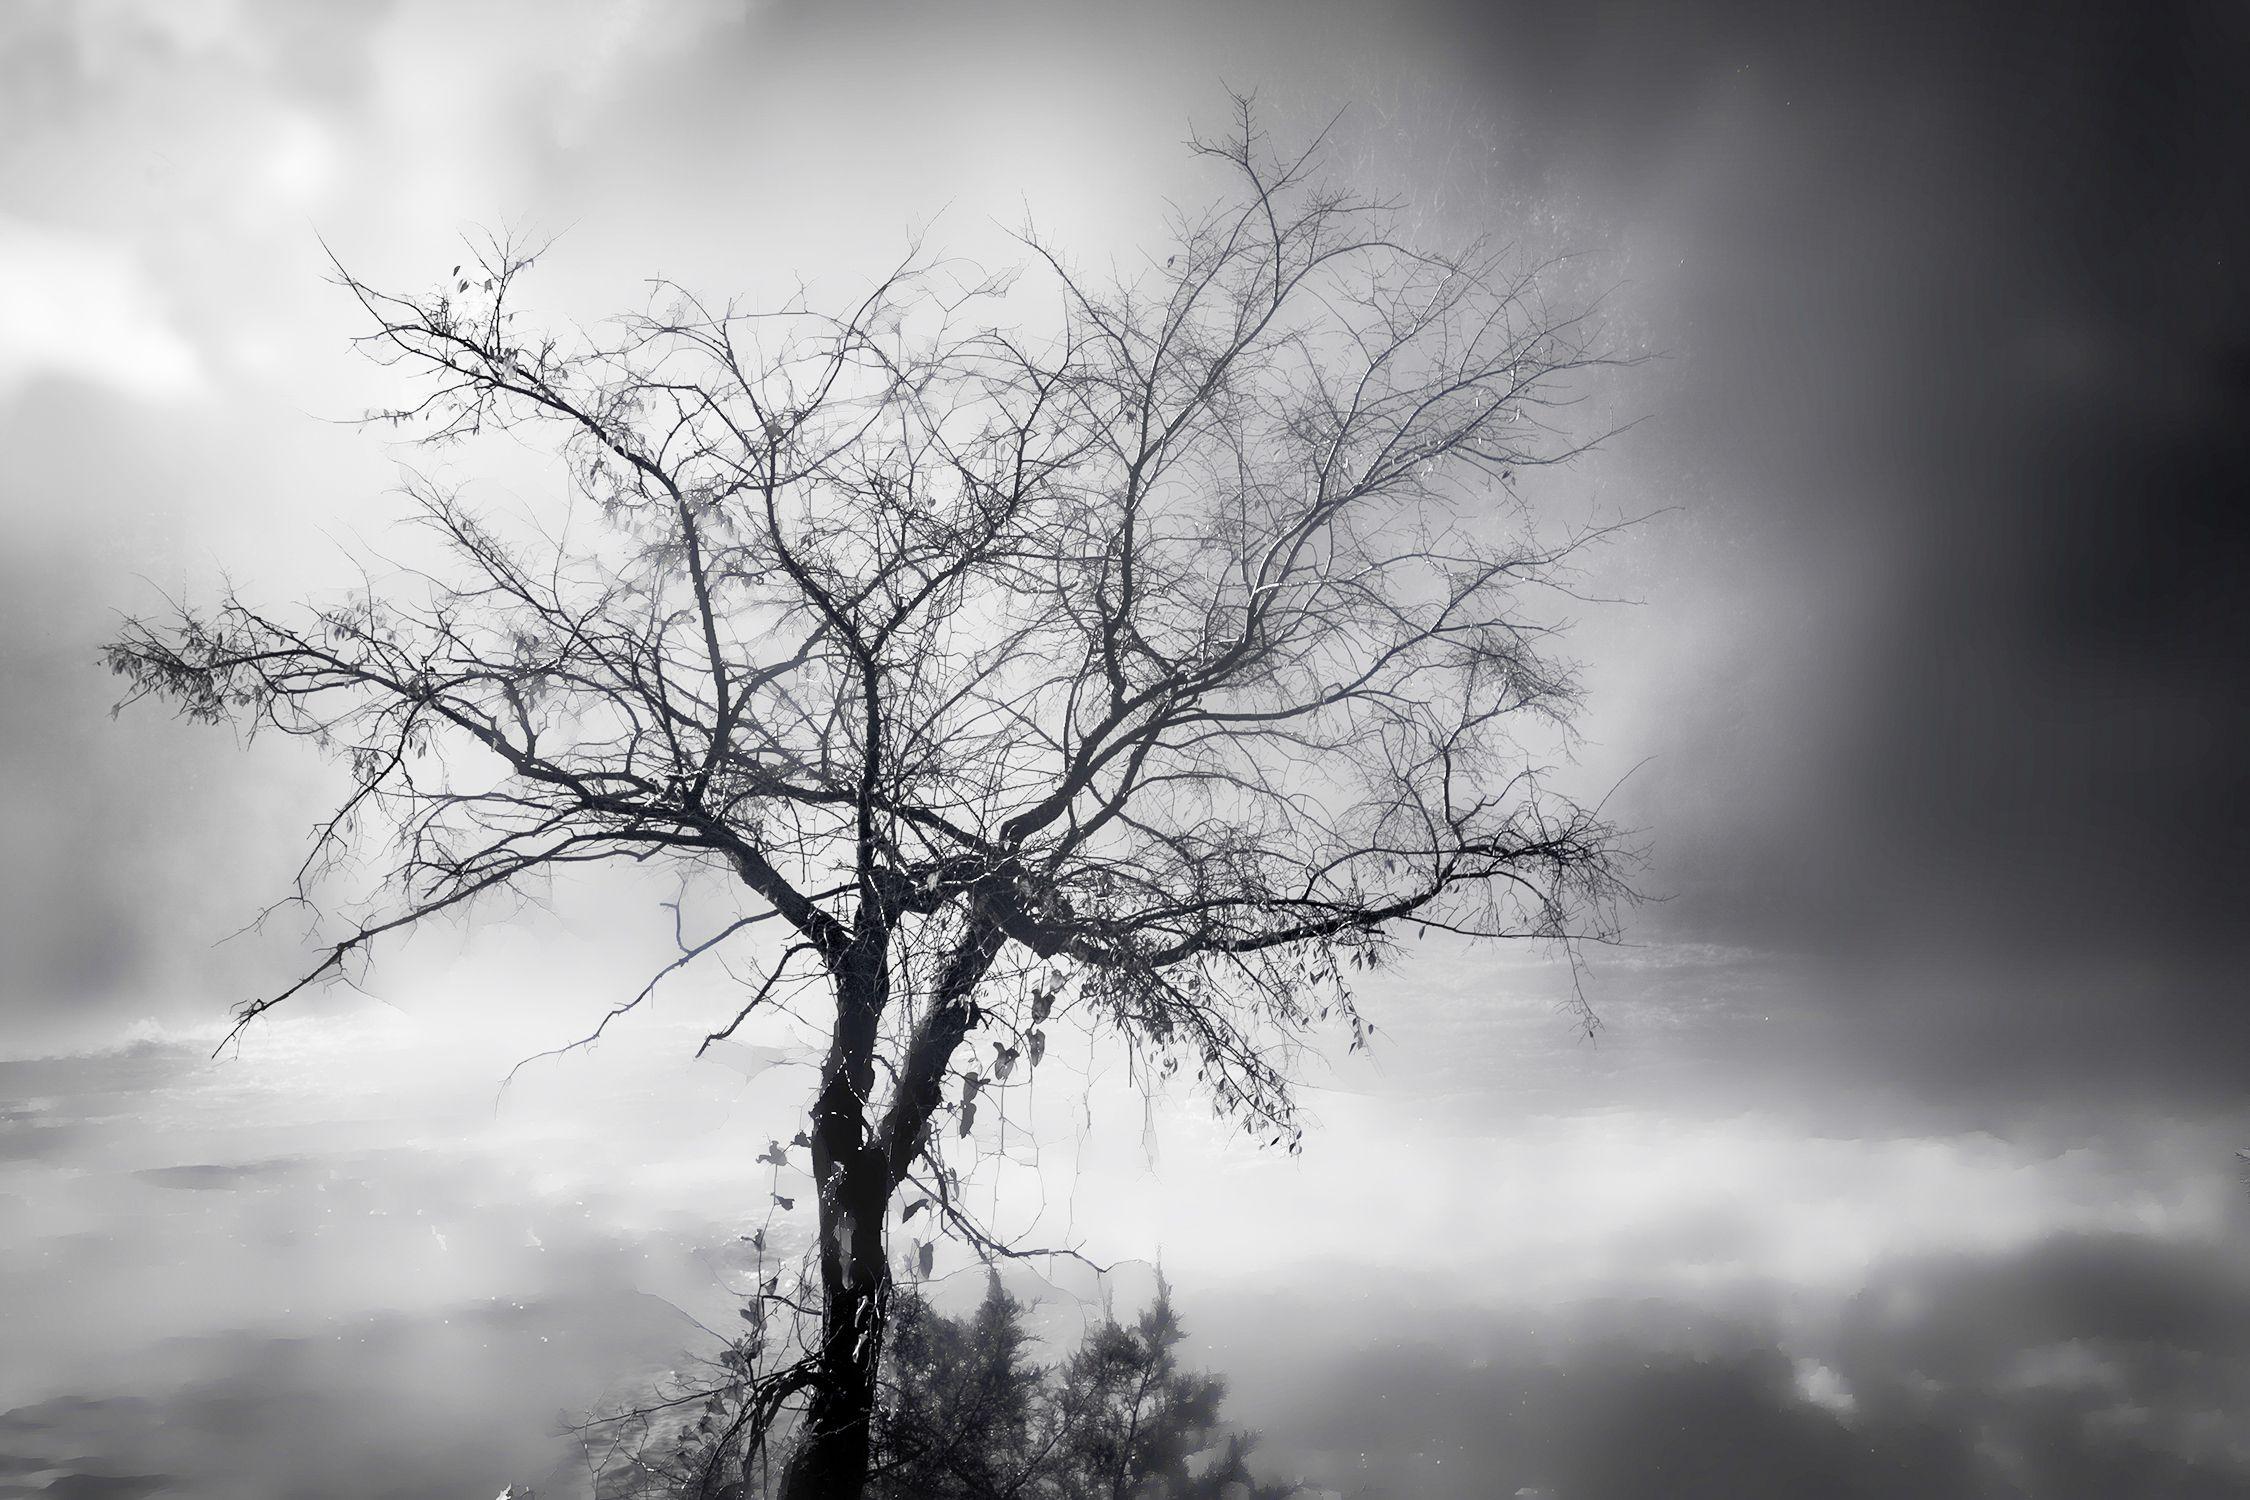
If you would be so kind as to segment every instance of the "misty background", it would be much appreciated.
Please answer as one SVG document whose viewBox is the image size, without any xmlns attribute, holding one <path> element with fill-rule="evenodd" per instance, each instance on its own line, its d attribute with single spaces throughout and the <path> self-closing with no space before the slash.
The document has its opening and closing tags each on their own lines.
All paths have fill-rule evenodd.
<svg viewBox="0 0 2250 1500">
<path fill-rule="evenodd" d="M 2250 298 L 2240 282 L 2249 18 L 2238 8 L 1442 6 L 27 4 L 0 10 L 0 686 L 0 1494 L 475 1494 L 568 1481 L 553 1427 L 727 1317 L 725 1246 L 770 1183 L 751 1158 L 811 1079 L 789 1049 L 690 1063 L 726 991 L 687 981 L 594 1050 L 501 1080 L 521 1057 L 582 1034 L 670 953 L 668 890 L 611 880 L 385 952 L 365 984 L 280 1011 L 215 1060 L 227 1008 L 294 971 L 303 927 L 290 913 L 222 944 L 285 888 L 334 775 L 304 749 L 127 713 L 95 658 L 120 614 L 218 583 L 281 602 L 355 581 L 346 543 L 381 546 L 406 450 L 347 422 L 382 392 L 322 246 L 378 286 L 429 282 L 480 227 L 558 235 L 531 288 L 542 306 L 589 319 L 639 303 L 649 276 L 770 301 L 802 278 L 843 295 L 914 237 L 999 265 L 1024 215 L 1090 263 L 1153 245 L 1165 200 L 1197 191 L 1181 139 L 1251 89 L 1283 137 L 1333 125 L 1337 170 L 1397 198 L 1422 233 L 1577 250 L 1620 338 L 1656 356 L 1604 396 L 1604 418 L 1638 425 L 1551 485 L 1554 504 L 1651 517 L 1607 550 L 1572 636 L 1592 693 L 1580 772 L 1652 851 L 1629 945 L 1593 956 L 1594 1039 L 1563 1011 L 1571 976 L 1545 955 L 1424 945 L 1362 991 L 1379 1046 L 1319 1072 L 1301 1160 L 1245 1152 L 1186 1098 L 1144 1103 L 1098 1050 L 1016 1191 L 1025 1218 L 1125 1264 L 1113 1290 L 1130 1303 L 1159 1261 L 1268 1466 L 1352 1495 L 2250 1495 L 2250 1217 L 2233 1150 L 2250 1145 L 2239 867 L 2245 849 Z M 534 452 L 490 481 L 509 502 L 555 504 L 564 478 Z M 1101 1289 L 1060 1277 L 1041 1308 L 1067 1322 Z"/>
</svg>

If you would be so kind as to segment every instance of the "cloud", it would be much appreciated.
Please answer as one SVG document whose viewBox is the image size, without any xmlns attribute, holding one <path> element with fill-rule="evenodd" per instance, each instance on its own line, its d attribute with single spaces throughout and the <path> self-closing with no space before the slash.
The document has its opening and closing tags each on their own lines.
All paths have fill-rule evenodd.
<svg viewBox="0 0 2250 1500">
<path fill-rule="evenodd" d="M 555 1414 L 595 1407 L 607 1382 L 674 1355 L 694 1334 L 673 1307 L 620 1286 L 603 1286 L 556 1298 L 478 1302 L 412 1315 L 380 1313 L 336 1320 L 298 1337 L 235 1331 L 153 1345 L 130 1396 L 66 1396 L 0 1413 L 0 1497 L 20 1475 L 53 1481 L 46 1495 L 132 1497 L 157 1490 L 181 1500 L 269 1500 L 314 1493 L 337 1498 L 490 1495 L 509 1483 L 528 1483 L 540 1493 L 568 1493 L 583 1472 L 570 1443 L 553 1435 Z"/>
<path fill-rule="evenodd" d="M 1663 1079 L 1542 1078 L 1499 1037 L 1456 1032 L 1444 1044 L 1487 1080 L 1485 1093 L 1450 1104 L 1417 1087 L 1313 1096 L 1320 1119 L 1296 1160 L 1257 1153 L 1199 1125 L 1190 1104 L 1162 1114 L 1162 1171 L 1137 1171 L 1130 1150 L 1139 1118 L 1123 1095 L 1096 1094 L 1089 1143 L 1057 1167 L 1098 1174 L 1099 1192 L 1048 1182 L 1048 1201 L 1071 1204 L 1072 1224 L 1107 1250 L 1163 1257 L 1184 1276 L 1215 1279 L 1268 1275 L 1309 1281 L 1347 1267 L 1356 1281 L 1407 1273 L 1465 1303 L 1554 1302 L 1621 1285 L 1670 1296 L 1768 1285 L 1827 1292 L 1857 1284 L 1871 1266 L 1903 1254 L 2009 1251 L 2063 1230 L 2140 1229 L 2203 1235 L 2231 1222 L 2240 1187 L 2232 1178 L 2233 1120 L 2109 1122 L 2095 1128 L 2052 1111 L 1981 1131 L 1945 1119 L 1858 1121 L 1885 1101 L 1749 1105 L 1719 1096 L 1651 1102 Z M 1069 1121 L 1032 1127 L 1039 1140 L 1070 1140 Z M 1664 1045 L 1677 1054 L 1701 1039 L 1676 1033 Z"/>
<path fill-rule="evenodd" d="M 1696 934 L 1821 950 L 1847 978 L 1806 998 L 1870 1020 L 1860 1059 L 1961 1099 L 2017 1084 L 2125 1092 L 2180 1082 L 2229 1089 L 2250 1049 L 2231 979 L 2246 955 L 2230 900 L 2250 831 L 2237 748 L 2250 724 L 2250 617 L 2239 581 L 2250 558 L 2250 514 L 2234 498 L 2250 449 L 2250 308 L 2232 249 L 2250 228 L 2250 199 L 2209 190 L 2250 142 L 2240 89 L 2208 60 L 2243 42 L 2242 17 L 2087 11 L 2066 23 L 2027 10 L 1919 8 L 1914 25 L 1867 10 L 1715 6 L 1606 24 L 1597 8 L 1543 25 L 1495 7 L 1464 28 L 1463 63 L 1491 65 L 1493 109 L 1514 115 L 1526 154 L 1627 223 L 1644 307 L 1673 359 L 1634 487 L 1683 508 L 1638 543 L 1653 605 L 1632 701 L 1596 701 L 1596 722 L 1655 761 L 1621 799 L 1655 844 L 1670 922 Z"/>
<path fill-rule="evenodd" d="M 1273 1461 L 1350 1491 L 1443 1500 L 1537 1486 L 1554 1496 L 1972 1496 L 2008 1463 L 2047 1477 L 2083 1465 L 2141 1492 L 2229 1495 L 2241 1466 L 2209 1428 L 2250 1357 L 2239 1223 L 2207 1200 L 2237 1190 L 2214 1128 L 2071 1152 L 1989 1136 L 1819 1139 L 1778 1116 L 1691 1117 L 1615 1109 L 1479 1126 L 1439 1102 L 1335 1096 L 1303 1163 L 1214 1150 L 1169 1106 L 1157 1228 L 1206 1361 L 1230 1376 Z M 275 1017 L 226 1062 L 161 1027 L 128 1047 L 0 1064 L 0 1095 L 25 1100 L 0 1127 L 89 1126 L 27 1153 L 0 1263 L 12 1336 L 32 1354 L 0 1402 L 119 1390 L 161 1401 L 165 1421 L 80 1425 L 13 1450 L 29 1462 L 100 1454 L 103 1472 L 179 1475 L 183 1494 L 279 1494 L 326 1470 L 377 1483 L 382 1433 L 417 1432 L 416 1482 L 452 1484 L 498 1452 L 493 1484 L 541 1481 L 543 1419 L 594 1399 L 597 1382 L 693 1345 L 692 1331 L 632 1295 L 654 1291 L 716 1325 L 741 1269 L 722 1253 L 767 1186 L 749 1153 L 799 1095 L 793 1071 L 687 1064 L 695 1017 L 667 1014 L 617 1035 L 600 1057 L 533 1070 L 494 1113 L 493 1082 L 529 1039 L 494 1016 L 422 1017 L 374 1010 Z M 1068 1173 L 1088 1244 L 1105 1258 L 1133 1253 L 1143 1173 L 1092 1145 Z"/>
<path fill-rule="evenodd" d="M 127 247 L 109 239 L 11 218 L 0 218 L 0 398 L 10 395 L 35 379 L 59 377 L 88 381 L 139 399 L 178 397 L 199 387 L 204 374 L 199 354 L 175 328 L 152 280 Z"/>
<path fill-rule="evenodd" d="M 1258 1300 L 1182 1298 L 1189 1328 L 1233 1375 L 1229 1412 L 1263 1431 L 1267 1465 L 1369 1496 L 1445 1500 L 1533 1490 L 1560 1500 L 1791 1500 L 1813 1494 L 1847 1500 L 1960 1500 L 1997 1495 L 2086 1500 L 2130 1494 L 2250 1497 L 2250 1450 L 2240 1442 L 2238 1414 L 2250 1391 L 2250 1266 L 2235 1246 L 2141 1234 L 2057 1234 L 2009 1251 L 1892 1257 L 1843 1296 L 1718 1305 L 1603 1295 L 1532 1313 L 1411 1306 L 1396 1288 L 1370 1302 L 1289 1292 Z"/>
</svg>

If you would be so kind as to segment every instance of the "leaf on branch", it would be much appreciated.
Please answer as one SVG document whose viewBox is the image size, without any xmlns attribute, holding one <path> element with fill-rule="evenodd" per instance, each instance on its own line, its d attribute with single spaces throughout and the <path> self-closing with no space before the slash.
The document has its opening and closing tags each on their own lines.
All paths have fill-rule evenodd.
<svg viewBox="0 0 2250 1500">
<path fill-rule="evenodd" d="M 776 1193 L 772 1195 L 774 1203 L 784 1210 L 791 1210 L 794 1206 L 794 1198 Z"/>
<path fill-rule="evenodd" d="M 916 1263 L 919 1276 L 925 1278 L 929 1277 L 934 1267 L 934 1243 L 929 1241 L 918 1242 Z"/>
<path fill-rule="evenodd" d="M 902 1223 L 909 1221 L 919 1212 L 930 1205 L 930 1200 L 923 1198 L 917 1200 L 905 1208 L 902 1214 Z"/>
<path fill-rule="evenodd" d="M 1029 1060 L 1032 1067 L 1036 1068 L 1043 1059 L 1046 1043 L 1046 1039 L 1043 1031 L 1034 1029 L 1027 1037 L 1026 1044 Z"/>
<path fill-rule="evenodd" d="M 778 1167 L 787 1165 L 788 1161 L 786 1150 L 778 1139 L 770 1142 L 768 1149 L 757 1156 L 756 1161 L 773 1164 Z"/>
<path fill-rule="evenodd" d="M 965 1101 L 961 1107 L 959 1123 L 959 1135 L 965 1138 L 970 1134 L 975 1116 L 975 1104 L 970 1101 Z"/>
<path fill-rule="evenodd" d="M 1018 1049 L 1007 1045 L 997 1045 L 994 1066 L 994 1073 L 997 1080 L 1004 1081 L 1009 1077 L 1019 1056 Z"/>
</svg>

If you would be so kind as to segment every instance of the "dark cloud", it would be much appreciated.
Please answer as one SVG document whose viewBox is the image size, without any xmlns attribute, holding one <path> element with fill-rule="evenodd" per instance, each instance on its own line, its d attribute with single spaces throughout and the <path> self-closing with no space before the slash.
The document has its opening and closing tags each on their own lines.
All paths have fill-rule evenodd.
<svg viewBox="0 0 2250 1500">
<path fill-rule="evenodd" d="M 1651 600 L 1649 702 L 1615 705 L 1658 760 L 1626 793 L 1657 849 L 1656 885 L 1679 898 L 1654 929 L 1812 949 L 1838 959 L 1836 999 L 1889 1016 L 1898 1065 L 1955 1088 L 1989 1074 L 2213 1083 L 2250 1061 L 2250 1020 L 2223 981 L 2248 954 L 2231 910 L 2250 831 L 2241 744 L 2250 714 L 2250 521 L 2234 496 L 2250 456 L 2250 300 L 2232 253 L 2250 234 L 2250 201 L 2233 166 L 2250 146 L 2250 108 L 2229 65 L 2245 40 L 2241 14 L 2217 8 L 1606 6 L 1466 9 L 1451 20 L 1458 68 L 1481 79 L 1521 175 L 1579 196 L 1635 248 L 1628 273 L 1668 360 L 1656 418 L 1630 465 L 1644 494 L 1682 507 L 1654 525 L 1633 568 Z"/>
<path fill-rule="evenodd" d="M 173 1479 L 166 1475 L 112 1475 L 72 1472 L 55 1479 L 37 1492 L 51 1500 L 135 1500 L 173 1488 Z"/>
<path fill-rule="evenodd" d="M 2140 1495 L 2250 1496 L 2250 1458 L 2234 1440 L 2235 1418 L 2250 1393 L 2250 1272 L 2237 1252 L 2143 1236 L 2057 1236 L 2016 1252 L 1905 1259 L 1884 1265 L 1844 1304 L 1811 1313 L 1763 1291 L 1698 1307 L 1665 1300 L 1614 1299 L 1530 1314 L 1413 1314 L 1387 1295 L 1378 1306 L 1213 1311 L 1223 1358 L 1232 1340 L 1262 1338 L 1270 1347 L 1243 1357 L 1232 1411 L 1263 1426 L 1268 1465 L 1370 1497 L 1479 1497 L 1528 1493 L 1560 1500 L 1766 1500 L 1813 1496 L 1963 1500 Z"/>
<path fill-rule="evenodd" d="M 1309 1301 L 1303 1292 L 1222 1300 L 1182 1287 L 1195 1359 L 1233 1375 L 1229 1412 L 1262 1428 L 1261 1471 L 1306 1478 L 1367 1500 L 1446 1500 L 1528 1492 L 1561 1500 L 1794 1500 L 1805 1495 L 1942 1500 L 2250 1495 L 2250 1462 L 2233 1439 L 2234 1415 L 2250 1397 L 2250 1281 L 2239 1255 L 2145 1236 L 2061 1236 L 2010 1253 L 1917 1258 L 1887 1264 L 1841 1306 L 1813 1312 L 1762 1289 L 1701 1305 L 1628 1296 L 1510 1314 L 1414 1308 L 1399 1287 Z M 422 1315 L 355 1315 L 290 1338 L 235 1331 L 153 1345 L 132 1395 L 62 1398 L 0 1414 L 0 1474 L 163 1475 L 180 1495 L 408 1497 L 527 1482 L 567 1493 L 572 1460 L 549 1426 L 556 1410 L 589 1410 L 620 1375 L 662 1367 L 697 1337 L 675 1309 L 655 1299 L 607 1288 L 566 1297 L 460 1303 Z"/>
<path fill-rule="evenodd" d="M 70 1396 L 0 1413 L 0 1497 L 75 1497 L 79 1500 L 131 1500 L 162 1491 L 172 1484 L 171 1475 L 120 1475 L 102 1458 L 80 1450 L 105 1447 L 97 1435 L 104 1430 L 147 1421 L 153 1414 L 154 1404 L 144 1398 Z"/>
<path fill-rule="evenodd" d="M 244 1163 L 200 1163 L 139 1170 L 133 1175 L 139 1180 L 159 1187 L 191 1191 L 227 1191 L 304 1176 L 313 1170 L 310 1162 L 295 1158 L 278 1158 L 270 1160 Z"/>
<path fill-rule="evenodd" d="M 675 1309 L 655 1298 L 609 1289 L 562 1298 L 470 1304 L 427 1315 L 355 1317 L 297 1339 L 240 1332 L 162 1343 L 150 1349 L 142 1388 L 131 1395 L 57 1398 L 0 1414 L 0 1472 L 53 1477 L 44 1494 L 127 1497 L 153 1492 L 247 1500 L 315 1494 L 355 1500 L 422 1500 L 425 1496 L 494 1494 L 511 1483 L 566 1494 L 584 1466 L 557 1430 L 558 1412 L 592 1413 L 607 1386 L 676 1357 L 695 1332 Z"/>
</svg>

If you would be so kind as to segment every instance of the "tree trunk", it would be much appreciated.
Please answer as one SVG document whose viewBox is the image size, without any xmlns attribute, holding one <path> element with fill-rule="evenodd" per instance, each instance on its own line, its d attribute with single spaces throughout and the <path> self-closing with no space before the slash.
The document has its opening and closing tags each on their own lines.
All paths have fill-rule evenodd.
<svg viewBox="0 0 2250 1500">
<path fill-rule="evenodd" d="M 874 1080 L 873 1054 L 889 984 L 887 947 L 879 937 L 863 932 L 845 954 L 837 969 L 837 1018 L 819 1096 L 813 1111 L 811 1141 L 817 1200 L 823 1315 L 804 1425 L 783 1477 L 780 1500 L 859 1500 L 865 1489 L 890 1280 L 883 1234 L 891 1181 L 881 1154 L 871 1138 L 868 1111 Z"/>
<path fill-rule="evenodd" d="M 869 1129 L 878 1024 L 889 993 L 888 956 L 879 937 L 855 941 L 837 969 L 838 1019 L 813 1118 L 812 1151 L 818 1194 L 823 1317 L 813 1382 L 800 1437 L 784 1471 L 779 1500 L 862 1500 L 870 1463 L 878 1377 L 892 1281 L 885 1238 L 889 1200 L 940 1097 L 945 1065 L 978 1014 L 970 996 L 1002 944 L 998 932 L 979 923 L 947 959 L 931 1008 L 911 1042 L 892 1109 L 879 1130 Z"/>
<path fill-rule="evenodd" d="M 876 1406 L 878 1369 L 889 1290 L 887 1273 L 878 1287 L 854 1289 L 829 1301 L 825 1314 L 817 1377 L 805 1414 L 804 1427 L 785 1470 L 780 1490 L 781 1500 L 861 1500 L 871 1460 L 872 1423 Z"/>
</svg>

